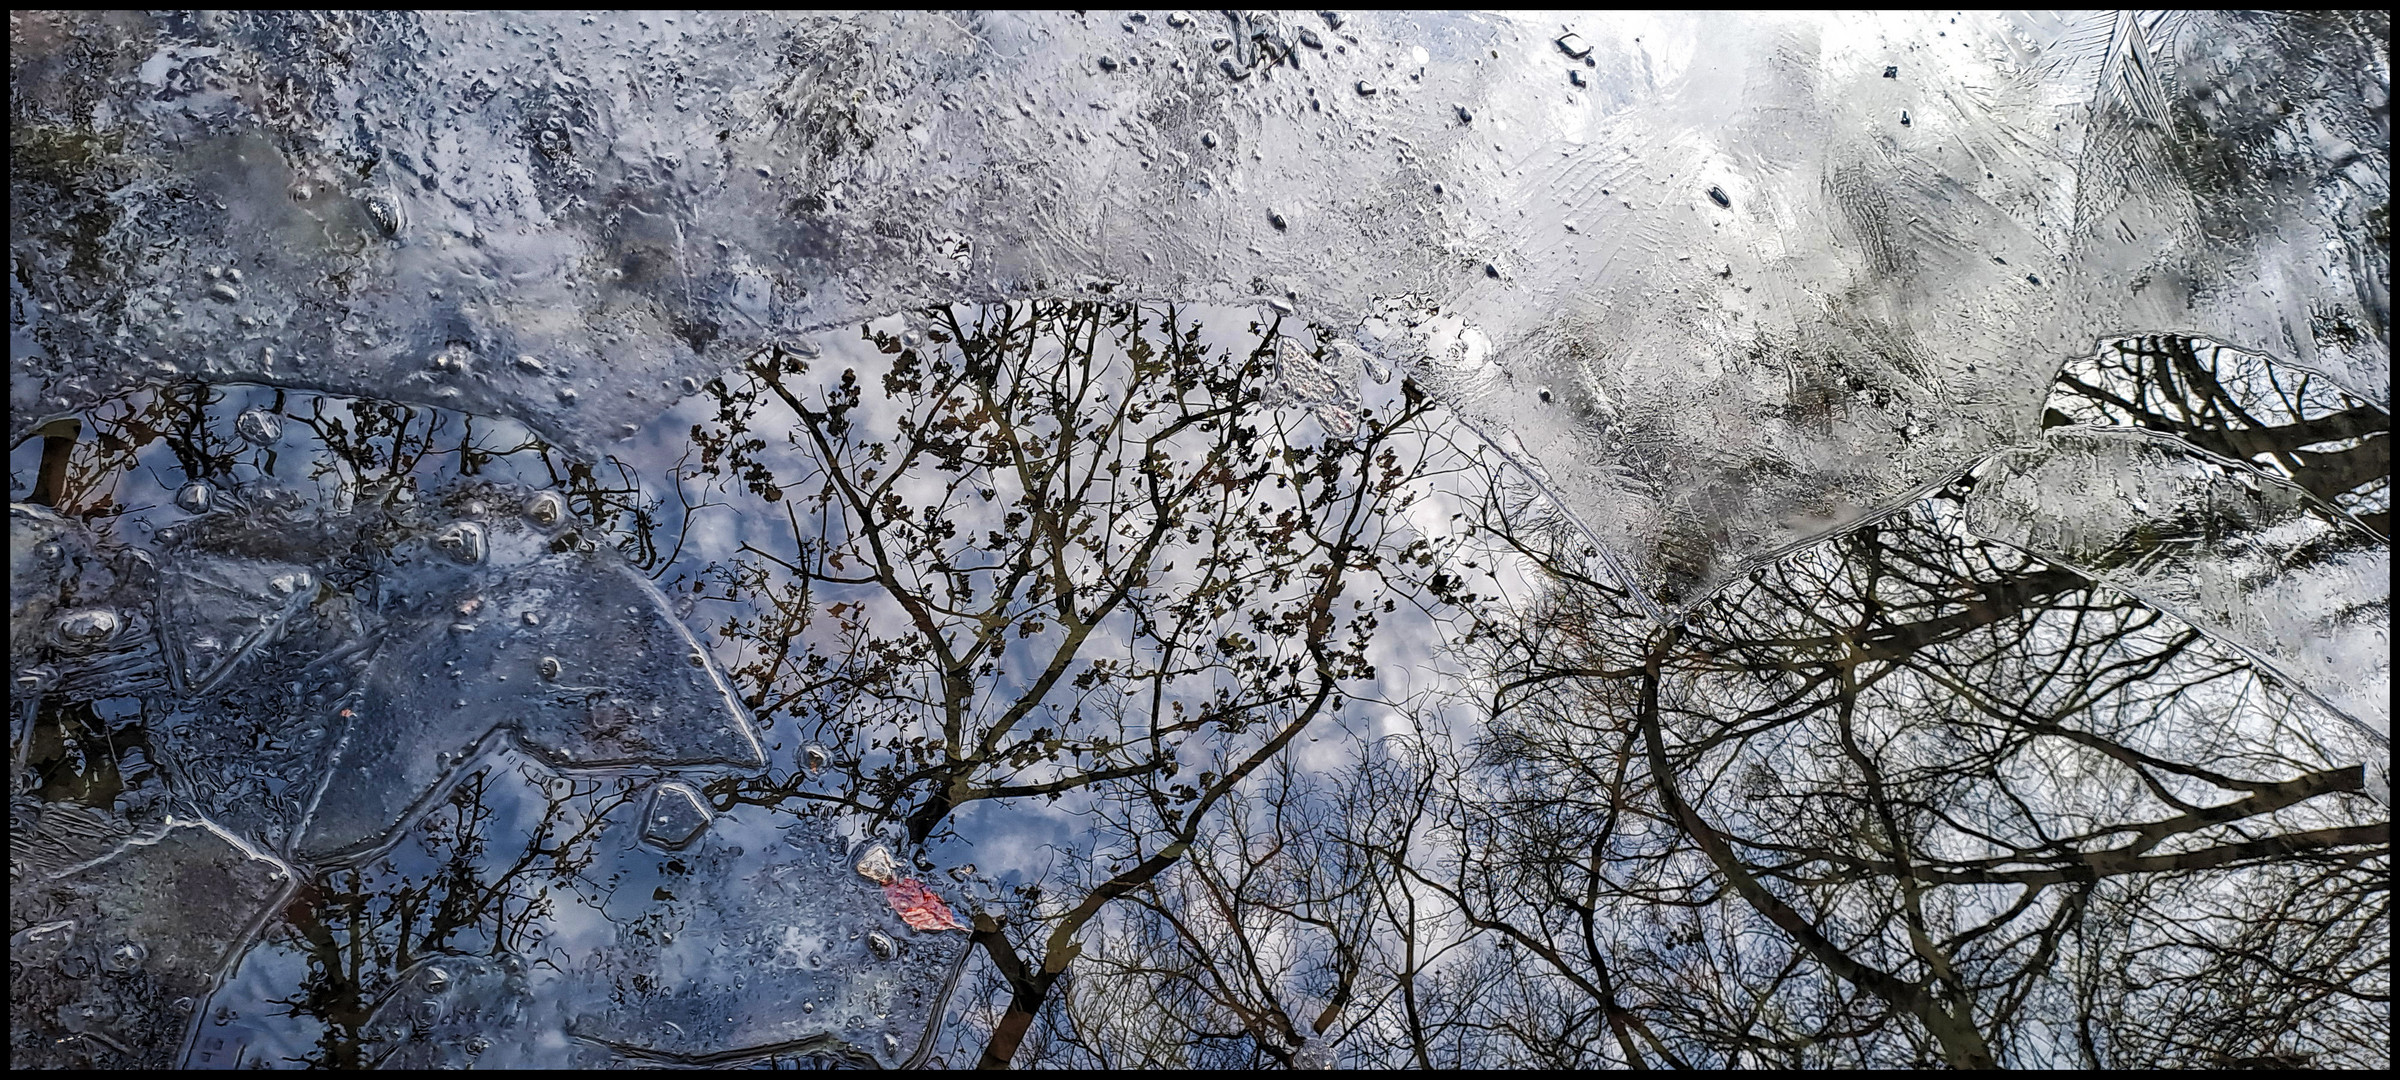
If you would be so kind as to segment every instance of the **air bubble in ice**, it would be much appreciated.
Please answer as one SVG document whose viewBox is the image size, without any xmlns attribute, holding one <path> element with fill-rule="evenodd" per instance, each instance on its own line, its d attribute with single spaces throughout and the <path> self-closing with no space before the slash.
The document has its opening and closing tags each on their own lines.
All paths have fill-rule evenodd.
<svg viewBox="0 0 2400 1080">
<path fill-rule="evenodd" d="M 1300 28 L 1297 33 L 1300 42 L 1307 47 L 1320 50 L 1324 48 L 1321 38 L 1312 29 Z"/>
<path fill-rule="evenodd" d="M 56 627 L 59 637 L 68 644 L 80 646 L 92 645 L 106 640 L 117 632 L 122 621 L 116 613 L 110 610 L 94 608 L 69 612 L 60 618 Z"/>
<path fill-rule="evenodd" d="M 452 346 L 435 354 L 431 361 L 431 365 L 434 370 L 449 375 L 464 375 L 468 370 L 468 355 L 462 347 Z"/>
<path fill-rule="evenodd" d="M 118 944 L 110 950 L 105 961 L 110 970 L 121 973 L 129 973 L 140 968 L 147 958 L 147 949 L 142 943 L 131 941 L 126 941 Z"/>
<path fill-rule="evenodd" d="M 665 782 L 650 793 L 650 811 L 642 817 L 641 838 L 668 850 L 689 845 L 708 827 L 708 804 L 701 802 L 701 793 L 677 782 Z"/>
<path fill-rule="evenodd" d="M 1591 47 L 1578 35 L 1570 31 L 1555 40 L 1557 47 L 1570 58 L 1581 60 L 1590 55 Z"/>
<path fill-rule="evenodd" d="M 1711 186 L 1707 193 L 1710 199 L 1722 208 L 1730 208 L 1731 204 L 1729 196 L 1719 186 Z"/>
<path fill-rule="evenodd" d="M 538 528 L 545 530 L 553 529 L 566 519 L 567 509 L 563 497 L 553 491 L 541 491 L 528 498 L 523 511 L 526 520 Z"/>
<path fill-rule="evenodd" d="M 424 980 L 424 984 L 427 990 L 438 993 L 446 989 L 450 984 L 451 980 L 449 974 L 438 966 L 428 970 Z"/>
<path fill-rule="evenodd" d="M 806 748 L 803 755 L 803 759 L 806 767 L 811 773 L 823 770 L 827 766 L 829 758 L 825 748 L 813 745 Z"/>
<path fill-rule="evenodd" d="M 209 288 L 208 295 L 212 298 L 222 302 L 232 303 L 239 300 L 240 296 L 239 290 L 229 283 L 219 282 Z"/>
<path fill-rule="evenodd" d="M 434 544 L 461 565 L 471 565 L 481 562 L 485 558 L 487 550 L 485 535 L 481 525 L 471 522 L 457 522 L 446 527 L 435 537 Z"/>
<path fill-rule="evenodd" d="M 1215 148 L 1219 143 L 1218 138 L 1213 131 L 1204 130 L 1200 133 L 1199 140 L 1204 148 Z"/>
<path fill-rule="evenodd" d="M 1288 221 L 1282 213 L 1270 210 L 1267 216 L 1271 226 L 1280 231 L 1288 229 Z"/>
<path fill-rule="evenodd" d="M 1898 75 L 1898 67 L 1895 65 L 1887 65 L 1884 70 L 1882 77 L 1888 79 L 1897 79 Z"/>
<path fill-rule="evenodd" d="M 244 411 L 238 415 L 235 424 L 236 432 L 244 439 L 256 445 L 266 445 L 277 441 L 282 436 L 282 422 L 280 417 L 272 411 L 262 408 L 253 408 Z"/>
<path fill-rule="evenodd" d="M 889 961 L 898 955 L 898 945 L 890 938 L 879 931 L 870 931 L 867 936 L 867 944 L 874 955 L 879 959 Z"/>
<path fill-rule="evenodd" d="M 1375 95 L 1379 90 L 1364 79 L 1356 81 L 1355 90 L 1361 97 L 1370 97 Z"/>
<path fill-rule="evenodd" d="M 175 502 L 178 507 L 191 514 L 205 514 L 212 508 L 214 493 L 212 486 L 203 481 L 195 481 L 186 485 L 176 493 Z"/>
<path fill-rule="evenodd" d="M 562 665 L 558 658 L 551 656 L 545 656 L 537 663 L 537 670 L 542 677 L 547 680 L 555 680 L 561 672 Z"/>
<path fill-rule="evenodd" d="M 379 191 L 370 191 L 359 197 L 361 206 L 380 232 L 387 237 L 396 236 L 401 229 L 402 220 L 398 204 L 389 194 Z"/>
<path fill-rule="evenodd" d="M 1114 58 L 1104 55 L 1099 57 L 1097 63 L 1100 69 L 1104 72 L 1113 72 L 1118 68 L 1118 63 Z"/>
</svg>

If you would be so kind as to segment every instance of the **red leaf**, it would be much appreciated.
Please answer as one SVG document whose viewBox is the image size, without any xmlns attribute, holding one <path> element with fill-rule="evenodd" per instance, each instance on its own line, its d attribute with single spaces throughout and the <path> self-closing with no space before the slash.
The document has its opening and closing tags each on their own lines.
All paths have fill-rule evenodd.
<svg viewBox="0 0 2400 1080">
<path fill-rule="evenodd" d="M 895 878 L 883 885 L 887 901 L 913 929 L 935 931 L 968 928 L 957 920 L 951 908 L 936 894 L 915 878 Z"/>
</svg>

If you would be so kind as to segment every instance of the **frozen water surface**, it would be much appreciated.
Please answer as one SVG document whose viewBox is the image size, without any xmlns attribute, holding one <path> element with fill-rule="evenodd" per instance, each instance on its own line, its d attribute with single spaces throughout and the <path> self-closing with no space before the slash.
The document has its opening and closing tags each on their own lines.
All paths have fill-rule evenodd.
<svg viewBox="0 0 2400 1080">
<path fill-rule="evenodd" d="M 2389 724 L 2389 21 L 2378 12 L 1784 15 L 1100 11 L 1094 13 L 11 13 L 11 1065 L 1359 1065 L 2387 1065 Z"/>
<path fill-rule="evenodd" d="M 1746 558 L 1865 512 L 2027 432 L 2056 365 L 2114 333 L 2188 332 L 2309 365 L 2376 404 L 2388 404 L 2388 57 L 2377 17 L 2248 15 L 1593 17 L 1573 26 L 1577 57 L 1548 19 L 1426 14 L 1213 14 L 1135 22 L 1111 15 L 205 15 L 22 15 L 12 24 L 16 303 L 12 433 L 159 366 L 447 403 L 515 416 L 584 449 L 656 414 L 660 383 L 706 375 L 771 339 L 933 301 L 1114 294 L 1220 302 L 1280 300 L 1349 335 L 1392 306 L 1462 319 L 1489 358 L 1403 335 L 1386 346 L 1482 424 L 1516 431 L 1646 588 L 1688 602 Z M 1304 25 L 1328 48 L 1289 46 Z"/>
</svg>

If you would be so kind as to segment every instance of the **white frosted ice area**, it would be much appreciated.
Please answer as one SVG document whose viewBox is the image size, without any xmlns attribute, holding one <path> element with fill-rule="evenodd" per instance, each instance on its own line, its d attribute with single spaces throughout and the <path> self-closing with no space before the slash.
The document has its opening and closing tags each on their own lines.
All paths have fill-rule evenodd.
<svg viewBox="0 0 2400 1080">
<path fill-rule="evenodd" d="M 16 127 L 11 430 L 164 368 L 290 382 L 507 414 L 590 449 L 659 413 L 681 378 L 704 377 L 763 343 L 924 303 L 1077 294 L 1279 304 L 1348 335 L 1399 312 L 1434 313 L 1487 346 L 1468 361 L 1405 333 L 1372 342 L 1496 438 L 1512 435 L 1642 588 L 1678 608 L 1767 553 L 1895 501 L 2030 433 L 2052 372 L 2108 335 L 2174 330 L 2305 364 L 2388 407 L 2388 24 L 2378 15 L 1538 15 L 1207 13 L 1091 14 L 23 16 L 11 28 Z"/>
</svg>

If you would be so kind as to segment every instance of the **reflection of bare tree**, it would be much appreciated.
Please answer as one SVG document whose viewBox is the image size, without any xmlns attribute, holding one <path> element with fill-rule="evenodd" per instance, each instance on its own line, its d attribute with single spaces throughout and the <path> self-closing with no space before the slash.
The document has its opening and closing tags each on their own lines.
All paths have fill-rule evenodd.
<svg viewBox="0 0 2400 1080">
<path fill-rule="evenodd" d="M 1127 304 L 1061 303 L 931 312 L 923 339 L 869 333 L 885 358 L 878 369 L 814 380 L 805 357 L 773 349 L 710 389 L 721 405 L 716 421 L 695 427 L 699 475 L 780 506 L 790 530 L 776 541 L 754 540 L 716 573 L 720 597 L 747 605 L 720 633 L 755 650 L 735 672 L 761 716 L 795 718 L 834 749 L 835 782 L 720 783 L 719 800 L 830 798 L 904 825 L 916 841 L 935 836 L 961 807 L 999 800 L 1078 800 L 1115 820 L 1122 848 L 1093 855 L 1114 867 L 1087 890 L 1012 928 L 981 919 L 977 936 L 1013 996 L 986 1050 L 986 1063 L 1007 1063 L 1080 947 L 1076 938 L 1107 904 L 1145 888 L 1195 849 L 1210 816 L 1308 727 L 1342 712 L 1346 683 L 1373 678 L 1366 651 L 1380 619 L 1402 600 L 1439 605 L 1461 594 L 1460 581 L 1410 579 L 1432 556 L 1404 527 L 1414 481 L 1442 467 L 1422 426 L 1432 407 L 1414 387 L 1352 434 L 1326 434 L 1303 412 L 1272 410 L 1274 330 L 1246 355 L 1214 354 L 1176 310 Z"/>
<path fill-rule="evenodd" d="M 390 854 L 359 866 L 326 870 L 305 881 L 284 912 L 292 935 L 307 957 L 307 970 L 295 995 L 277 1001 L 287 1015 L 309 1017 L 325 1025 L 309 1065 L 351 1068 L 365 1066 L 377 1036 L 366 1029 L 366 1020 L 397 975 L 429 956 L 460 953 L 495 955 L 523 952 L 555 909 L 554 888 L 571 893 L 570 881 L 592 865 L 598 835 L 609 816 L 635 798 L 635 787 L 595 780 L 550 777 L 538 818 L 527 822 L 493 806 L 493 785 L 519 782 L 488 768 L 468 775 L 413 827 L 406 869 Z"/>
<path fill-rule="evenodd" d="M 121 475 L 136 466 L 142 449 L 163 441 L 186 476 L 205 480 L 231 474 L 237 453 L 245 448 L 229 429 L 210 430 L 209 409 L 222 399 L 222 392 L 196 381 L 165 386 L 154 392 L 104 402 L 80 418 L 45 428 L 40 477 L 27 500 L 53 507 L 70 516 L 89 518 L 116 510 L 113 494 Z"/>
<path fill-rule="evenodd" d="M 1579 617 L 1543 619 L 1550 637 L 1518 655 L 1512 720 L 1487 744 L 1485 771 L 1506 793 L 1490 811 L 1464 803 L 1447 888 L 1479 924 L 1499 922 L 1562 976 L 1578 970 L 1600 1016 L 1630 1014 L 1619 1055 L 1698 1063 L 2208 1065 L 2293 1060 L 2363 1063 L 2374 1056 L 2388 978 L 2388 820 L 2360 791 L 2359 747 L 2329 746 L 2305 706 L 2187 627 L 2069 574 L 1964 538 L 1951 494 L 1772 566 L 1667 631 L 1634 635 Z M 1581 917 L 1595 925 L 1569 963 L 1548 959 Z M 1566 641 L 1556 626 L 1592 627 Z"/>
<path fill-rule="evenodd" d="M 2096 356 L 2068 364 L 2054 386 L 2046 423 L 2126 424 L 2172 433 L 2209 451 L 2284 475 L 2321 499 L 2344 507 L 2385 537 L 2389 537 L 2390 418 L 2387 411 L 2347 393 L 2319 375 L 2205 341 L 2176 335 L 2156 335 L 2117 341 Z"/>
<path fill-rule="evenodd" d="M 208 481 L 236 502 L 261 477 L 284 485 L 306 480 L 344 497 L 381 497 L 425 483 L 483 475 L 503 463 L 525 484 L 558 488 L 574 516 L 618 545 L 635 564 L 656 571 L 671 557 L 656 546 L 661 529 L 658 500 L 645 494 L 632 468 L 612 458 L 597 465 L 570 457 L 523 426 L 426 406 L 277 389 L 220 386 L 183 380 L 102 402 L 73 421 L 46 428 L 40 470 L 26 498 L 74 517 L 94 519 L 127 512 L 118 494 L 128 472 L 150 467 L 161 482 Z M 308 434 L 299 459 L 246 442 L 236 431 L 237 401 L 252 392 L 264 392 L 261 407 Z"/>
<path fill-rule="evenodd" d="M 1385 927 L 1411 899 L 1377 851 L 1402 846 L 1423 815 L 1426 789 L 1405 765 L 1366 748 L 1334 781 L 1299 769 L 1286 758 L 1260 774 L 1260 784 L 1230 796 L 1183 864 L 1139 888 L 1088 944 L 1088 957 L 1063 1010 L 1067 1020 L 1045 1044 L 1030 1047 L 1021 1061 L 1121 1068 L 1244 1068 L 1293 1064 L 1300 1048 L 1311 1042 L 1340 1043 L 1368 1028 L 1404 988 L 1412 937 L 1386 935 Z"/>
</svg>

